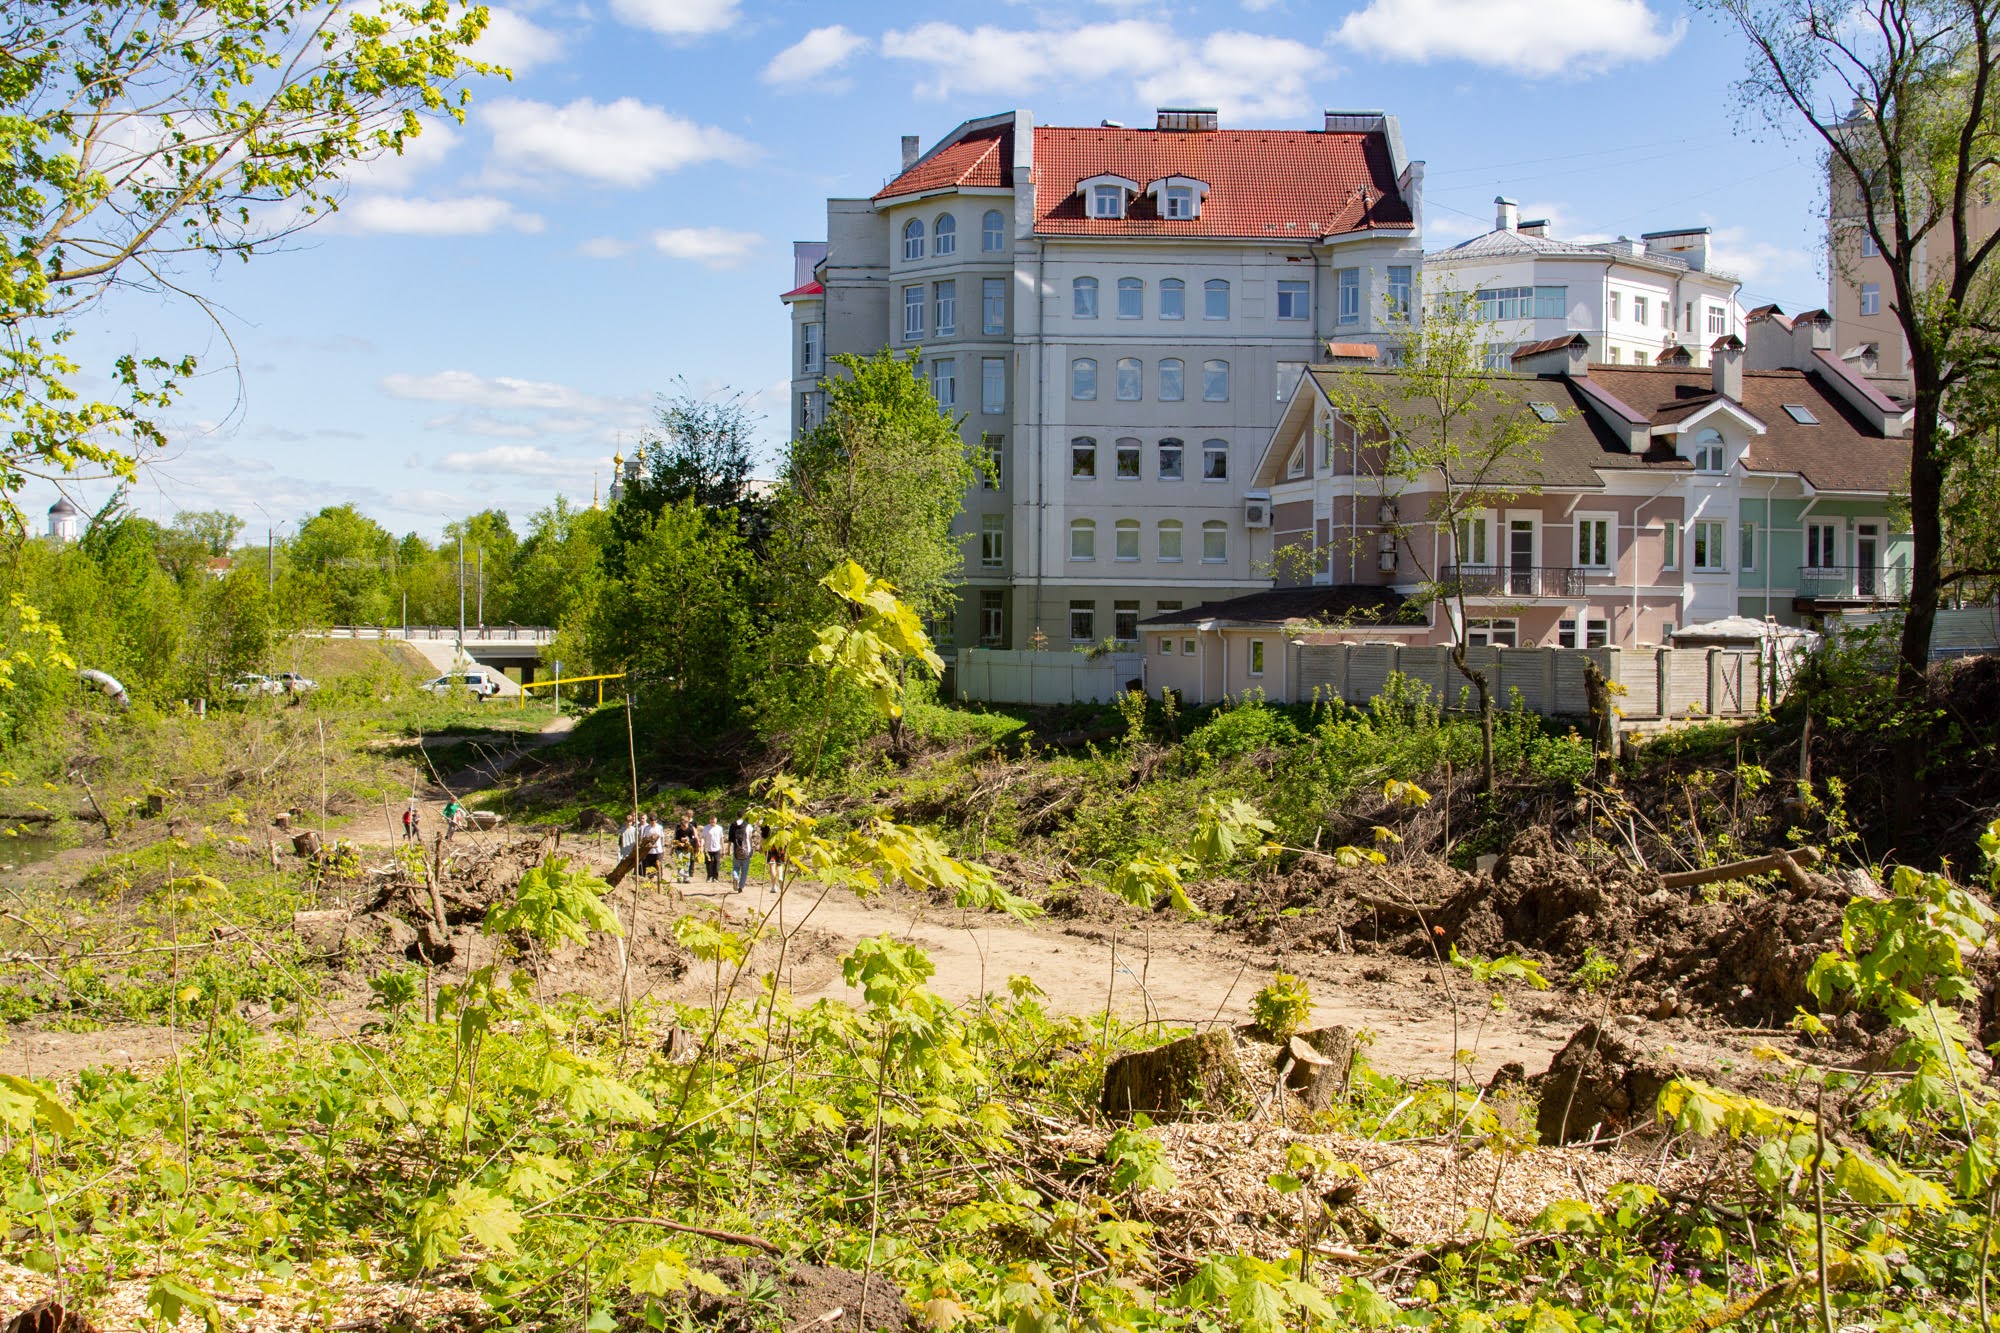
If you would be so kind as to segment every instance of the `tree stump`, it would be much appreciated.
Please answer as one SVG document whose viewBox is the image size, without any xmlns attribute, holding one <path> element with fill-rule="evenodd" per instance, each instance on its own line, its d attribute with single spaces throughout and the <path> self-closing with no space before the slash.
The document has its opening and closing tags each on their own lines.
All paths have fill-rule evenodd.
<svg viewBox="0 0 2000 1333">
<path fill-rule="evenodd" d="M 294 834 L 292 841 L 295 853 L 302 858 L 309 859 L 317 858 L 323 848 L 317 831 L 306 830 Z"/>
<path fill-rule="evenodd" d="M 1615 1132 L 1653 1118 L 1660 1093 L 1681 1070 L 1631 1034 L 1586 1022 L 1554 1058 L 1548 1071 L 1540 1076 L 1537 1133 L 1543 1145 L 1553 1146 L 1590 1139 L 1595 1131 Z"/>
<path fill-rule="evenodd" d="M 1236 1059 L 1234 1038 L 1227 1030 L 1217 1029 L 1144 1051 L 1130 1053 L 1113 1060 L 1106 1070 L 1100 1109 L 1111 1118 L 1126 1118 L 1142 1113 L 1155 1120 L 1178 1120 L 1196 1108 L 1226 1113 L 1243 1100 L 1247 1089 Z"/>
<path fill-rule="evenodd" d="M 53 1299 L 44 1299 L 9 1319 L 4 1326 L 5 1333 L 97 1333 L 96 1326 L 81 1315 L 69 1310 Z"/>
<path fill-rule="evenodd" d="M 1292 1064 L 1285 1080 L 1286 1091 L 1308 1111 L 1324 1110 L 1346 1090 L 1353 1048 L 1352 1032 L 1341 1025 L 1297 1033 L 1279 1055 L 1280 1068 L 1288 1059 Z"/>
<path fill-rule="evenodd" d="M 292 817 L 289 811 L 277 813 L 273 818 L 273 823 L 277 828 L 289 830 L 292 821 Z"/>
</svg>

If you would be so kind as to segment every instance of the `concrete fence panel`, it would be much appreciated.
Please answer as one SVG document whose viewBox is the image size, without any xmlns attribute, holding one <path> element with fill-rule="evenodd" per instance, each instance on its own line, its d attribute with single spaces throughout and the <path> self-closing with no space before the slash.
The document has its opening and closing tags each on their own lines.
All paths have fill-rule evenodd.
<svg viewBox="0 0 2000 1333">
<path fill-rule="evenodd" d="M 960 699 L 971 701 L 1056 705 L 1078 702 L 1110 702 L 1128 682 L 1142 677 L 1143 659 L 1139 653 L 1120 653 L 1092 660 L 1079 653 L 961 649 L 957 656 L 957 692 Z"/>
</svg>

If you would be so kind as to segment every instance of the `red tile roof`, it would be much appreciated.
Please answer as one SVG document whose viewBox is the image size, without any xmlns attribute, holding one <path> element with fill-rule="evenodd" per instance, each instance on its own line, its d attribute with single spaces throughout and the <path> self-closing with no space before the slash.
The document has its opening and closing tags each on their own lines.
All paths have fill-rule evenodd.
<svg viewBox="0 0 2000 1333">
<path fill-rule="evenodd" d="M 1172 131 L 1109 128 L 1045 127 L 1035 130 L 1037 233 L 1126 236 L 1281 237 L 1302 239 L 1371 227 L 1410 228 L 1413 220 L 1392 176 L 1387 140 L 1382 133 L 1254 130 Z M 1161 219 L 1151 196 L 1139 195 L 1123 220 L 1091 219 L 1074 187 L 1081 181 L 1110 172 L 1145 184 L 1173 174 L 1195 178 L 1211 186 L 1195 220 Z M 1365 217 L 1360 191 L 1369 193 Z"/>
<path fill-rule="evenodd" d="M 781 300 L 786 300 L 805 297 L 820 296 L 824 294 L 824 285 L 820 281 L 814 280 L 781 294 Z"/>
<path fill-rule="evenodd" d="M 874 196 L 876 200 L 952 187 L 1008 188 L 1012 185 L 1013 133 L 1010 127 L 992 127 L 972 132 L 932 154 L 895 178 Z"/>
</svg>

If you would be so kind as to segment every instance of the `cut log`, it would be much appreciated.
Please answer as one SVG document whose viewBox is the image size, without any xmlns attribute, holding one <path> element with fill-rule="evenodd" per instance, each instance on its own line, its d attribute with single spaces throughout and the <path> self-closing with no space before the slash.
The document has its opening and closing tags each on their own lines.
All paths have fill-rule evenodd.
<svg viewBox="0 0 2000 1333">
<path fill-rule="evenodd" d="M 97 1333 L 97 1327 L 81 1315 L 69 1310 L 52 1298 L 43 1300 L 10 1318 L 4 1326 L 4 1333 Z"/>
<path fill-rule="evenodd" d="M 319 834 L 313 830 L 306 830 L 294 834 L 292 841 L 295 853 L 302 858 L 311 859 L 316 858 L 322 850 L 322 846 Z"/>
<path fill-rule="evenodd" d="M 474 829 L 488 830 L 498 827 L 504 820 L 504 816 L 496 812 L 488 811 L 467 811 L 464 817 L 467 824 Z"/>
<path fill-rule="evenodd" d="M 1662 1089 L 1681 1072 L 1676 1065 L 1629 1033 L 1591 1023 L 1584 1024 L 1554 1058 L 1548 1071 L 1537 1080 L 1539 1099 L 1536 1130 L 1543 1145 L 1556 1146 L 1592 1138 L 1598 1130 L 1614 1133 L 1652 1119 Z"/>
<path fill-rule="evenodd" d="M 295 933 L 302 944 L 315 953 L 324 957 L 332 957 L 344 952 L 350 916 L 346 910 L 337 910 L 300 911 L 294 912 L 292 922 Z"/>
<path fill-rule="evenodd" d="M 627 853 L 605 877 L 606 881 L 610 886 L 615 887 L 633 870 L 636 860 L 637 850 L 636 845 L 633 851 Z"/>
<path fill-rule="evenodd" d="M 1782 874 L 1796 887 L 1810 891 L 1810 883 L 1801 869 L 1817 863 L 1821 855 L 1817 849 L 1807 847 L 1791 851 L 1779 851 L 1767 855 L 1696 870 L 1663 874 L 1660 878 L 1661 887 L 1668 889 L 1687 888 L 1774 872 Z"/>
<path fill-rule="evenodd" d="M 1176 1120 L 1198 1112 L 1230 1114 L 1242 1103 L 1248 1090 L 1237 1062 L 1233 1034 L 1219 1028 L 1145 1051 L 1133 1052 L 1115 1059 L 1106 1070 L 1100 1109 L 1110 1118 L 1127 1119 L 1142 1113 L 1155 1120 Z"/>
<path fill-rule="evenodd" d="M 1351 1064 L 1353 1037 L 1349 1029 L 1338 1025 L 1299 1033 L 1292 1037 L 1280 1059 L 1291 1061 L 1291 1068 L 1285 1079 L 1287 1093 L 1298 1100 L 1306 1110 L 1324 1110 L 1345 1091 Z"/>
</svg>

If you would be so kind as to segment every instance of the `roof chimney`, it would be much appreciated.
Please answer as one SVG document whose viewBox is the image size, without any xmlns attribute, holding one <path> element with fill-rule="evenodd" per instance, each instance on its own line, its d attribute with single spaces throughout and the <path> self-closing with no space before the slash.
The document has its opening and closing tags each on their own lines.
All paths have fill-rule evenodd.
<svg viewBox="0 0 2000 1333">
<path fill-rule="evenodd" d="M 1495 198 L 1496 212 L 1495 230 L 1509 232 L 1517 231 L 1518 223 L 1518 202 L 1510 198 L 1502 196 Z"/>
<path fill-rule="evenodd" d="M 1123 121 L 1112 119 L 1103 119 L 1100 123 L 1101 128 L 1123 129 L 1124 125 Z"/>
<path fill-rule="evenodd" d="M 1518 231 L 1524 235 L 1546 238 L 1548 234 L 1549 218 L 1521 221 L 1518 225 Z"/>
<path fill-rule="evenodd" d="M 1659 366 L 1685 367 L 1692 365 L 1694 357 L 1687 347 L 1678 343 L 1672 343 L 1663 347 L 1655 356 L 1655 364 Z"/>
<path fill-rule="evenodd" d="M 1163 108 L 1156 110 L 1156 129 L 1162 131 L 1213 131 L 1219 129 L 1219 112 L 1214 108 Z"/>
<path fill-rule="evenodd" d="M 1575 378 L 1588 377 L 1590 343 L 1580 332 L 1526 344 L 1514 350 L 1509 360 L 1513 373 L 1529 375 L 1562 375 Z"/>
<path fill-rule="evenodd" d="M 901 150 L 902 170 L 907 171 L 915 164 L 921 155 L 919 135 L 903 135 L 901 139 Z"/>
<path fill-rule="evenodd" d="M 1824 309 L 1803 312 L 1794 318 L 1791 329 L 1791 355 L 1788 365 L 1798 368 L 1810 368 L 1814 363 L 1814 351 L 1831 351 L 1833 347 L 1833 319 Z"/>
<path fill-rule="evenodd" d="M 1710 351 L 1713 392 L 1738 403 L 1742 402 L 1745 343 L 1734 334 L 1725 334 L 1711 345 Z"/>
</svg>

